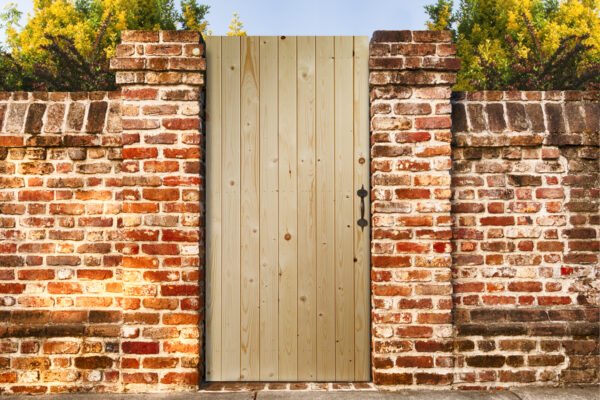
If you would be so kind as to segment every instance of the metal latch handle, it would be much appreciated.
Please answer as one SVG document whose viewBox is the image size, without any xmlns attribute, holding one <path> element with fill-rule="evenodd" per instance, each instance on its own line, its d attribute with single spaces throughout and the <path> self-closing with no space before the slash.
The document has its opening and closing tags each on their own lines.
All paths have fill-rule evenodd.
<svg viewBox="0 0 600 400">
<path fill-rule="evenodd" d="M 357 223 L 361 228 L 362 231 L 364 231 L 364 227 L 368 226 L 368 221 L 364 218 L 365 212 L 365 199 L 368 195 L 368 191 L 364 188 L 363 184 L 361 188 L 357 191 L 357 195 L 361 198 L 361 217 L 362 218 L 358 219 Z"/>
</svg>

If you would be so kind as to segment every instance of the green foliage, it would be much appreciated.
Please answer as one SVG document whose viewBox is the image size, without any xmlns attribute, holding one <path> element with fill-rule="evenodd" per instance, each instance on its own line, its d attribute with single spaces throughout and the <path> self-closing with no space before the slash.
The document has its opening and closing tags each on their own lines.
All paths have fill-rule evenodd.
<svg viewBox="0 0 600 400">
<path fill-rule="evenodd" d="M 128 25 L 132 27 L 131 29 L 147 30 L 156 30 L 161 29 L 168 30 L 172 30 L 176 29 L 177 20 L 179 16 L 175 9 L 173 0 L 147 0 L 133 3 L 138 17 L 136 18 L 129 18 Z"/>
<path fill-rule="evenodd" d="M 26 74 L 22 67 L 12 57 L 9 53 L 4 52 L 4 50 L 0 48 L 0 91 L 17 91 L 30 90 L 32 87 L 32 79 L 30 75 Z"/>
<path fill-rule="evenodd" d="M 426 24 L 429 30 L 450 30 L 455 22 L 456 22 L 455 17 L 452 13 L 453 1 L 451 0 L 438 0 L 436 4 L 430 5 L 425 5 L 425 10 L 430 19 Z"/>
<path fill-rule="evenodd" d="M 185 30 L 191 30 L 200 32 L 204 35 L 210 34 L 208 27 L 208 23 L 206 20 L 206 16 L 209 11 L 209 5 L 198 5 L 196 0 L 181 0 L 181 8 L 182 12 L 179 17 L 179 21 Z"/>
<path fill-rule="evenodd" d="M 462 61 L 462 68 L 458 75 L 456 90 L 504 89 L 538 90 L 543 89 L 582 89 L 600 84 L 600 0 L 460 0 L 455 11 L 453 0 L 439 0 L 436 4 L 425 7 L 430 19 L 427 26 L 431 29 L 448 29 L 452 31 L 457 44 L 457 52 Z"/>
<path fill-rule="evenodd" d="M 113 76 L 108 69 L 108 61 L 115 53 L 116 46 L 120 41 L 120 31 L 125 30 L 174 30 L 179 28 L 196 30 L 206 34 L 208 25 L 206 18 L 210 7 L 199 4 L 196 0 L 181 0 L 181 13 L 176 9 L 174 0 L 34 0 L 32 14 L 23 28 L 16 25 L 22 15 L 13 3 L 0 14 L 0 28 L 5 30 L 9 49 L 0 49 L 0 90 L 28 90 L 44 88 L 48 90 L 105 90 L 113 87 Z"/>
</svg>

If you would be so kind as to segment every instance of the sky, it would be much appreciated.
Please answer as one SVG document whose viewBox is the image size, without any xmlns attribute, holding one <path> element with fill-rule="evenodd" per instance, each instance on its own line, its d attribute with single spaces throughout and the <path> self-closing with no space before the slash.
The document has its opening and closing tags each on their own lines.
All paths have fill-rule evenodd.
<svg viewBox="0 0 600 400">
<path fill-rule="evenodd" d="M 248 35 L 364 35 L 369 36 L 376 30 L 424 29 L 426 18 L 423 8 L 425 4 L 431 4 L 435 0 L 268 0 L 200 0 L 199 3 L 211 5 L 208 18 L 213 35 L 224 35 L 234 11 L 239 13 Z M 7 3 L 16 2 L 26 18 L 27 13 L 32 11 L 32 0 L 0 0 L 0 11 Z M 0 33 L 0 41 L 4 38 Z M 174 0 L 178 4 L 180 0 Z"/>
</svg>

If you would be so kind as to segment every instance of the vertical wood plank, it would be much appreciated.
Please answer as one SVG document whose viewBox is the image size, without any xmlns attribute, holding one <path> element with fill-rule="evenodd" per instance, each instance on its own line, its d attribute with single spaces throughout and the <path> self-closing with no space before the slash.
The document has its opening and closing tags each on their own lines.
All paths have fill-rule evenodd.
<svg viewBox="0 0 600 400">
<path fill-rule="evenodd" d="M 355 192 L 364 186 L 367 192 L 370 193 L 369 142 L 369 112 L 368 65 L 369 39 L 363 36 L 354 38 L 354 102 L 353 106 L 354 124 L 354 157 L 353 161 L 354 179 L 354 216 L 353 220 L 354 226 L 355 304 L 355 358 L 354 381 L 370 381 L 370 292 L 369 287 L 370 245 L 370 195 L 366 197 L 364 203 L 364 218 L 369 221 L 369 225 L 362 230 L 356 222 L 361 218 L 361 201 Z"/>
<path fill-rule="evenodd" d="M 279 378 L 283 380 L 297 380 L 297 295 L 298 291 L 297 282 L 297 246 L 298 242 L 297 227 L 297 162 L 296 158 L 297 138 L 297 130 L 296 113 L 297 109 L 296 66 L 296 37 L 280 37 L 279 42 L 279 125 L 279 234 L 280 238 L 279 245 Z"/>
<path fill-rule="evenodd" d="M 352 380 L 354 376 L 354 299 L 353 226 L 354 185 L 353 180 L 353 122 L 351 116 L 353 112 L 353 37 L 335 37 L 335 219 L 335 252 L 336 300 L 336 380 Z"/>
<path fill-rule="evenodd" d="M 278 192 L 279 185 L 278 178 L 279 171 L 278 144 L 278 37 L 260 37 L 260 180 L 260 330 L 260 379 L 264 381 L 275 381 L 279 379 L 278 370 L 278 357 L 279 347 L 278 340 L 279 324 L 278 301 L 278 274 L 279 262 L 278 258 L 279 240 L 278 217 L 279 213 Z"/>
<path fill-rule="evenodd" d="M 223 153 L 222 166 L 223 170 L 222 181 L 223 188 L 222 233 L 222 287 L 223 298 L 222 329 L 222 341 L 224 346 L 222 356 L 222 380 L 229 380 L 236 381 L 240 379 L 240 319 L 241 315 L 240 304 L 240 259 L 240 108 L 240 37 L 222 37 L 222 139 Z"/>
<path fill-rule="evenodd" d="M 316 339 L 317 335 L 316 318 L 316 181 L 315 158 L 316 143 L 315 130 L 315 37 L 297 37 L 298 68 L 297 75 L 298 97 L 298 144 L 297 148 L 298 160 L 298 290 L 298 380 L 316 380 Z"/>
<path fill-rule="evenodd" d="M 316 42 L 316 141 L 317 221 L 316 229 L 317 233 L 317 381 L 330 381 L 335 379 L 335 276 L 334 264 L 335 244 L 334 193 L 333 189 L 334 173 L 334 37 L 317 37 Z"/>
<path fill-rule="evenodd" d="M 221 295 L 221 240 L 222 236 L 221 217 L 221 119 L 221 37 L 209 37 L 206 42 L 207 68 L 212 72 L 208 75 L 207 86 L 206 120 L 207 126 L 206 138 L 207 158 L 207 180 L 206 207 L 207 213 L 206 236 L 207 261 L 206 270 L 207 327 L 206 348 L 206 376 L 208 381 L 221 380 L 221 359 L 222 353 L 221 330 L 221 314 L 222 310 Z"/>
<path fill-rule="evenodd" d="M 260 308 L 259 285 L 259 249 L 260 245 L 259 228 L 259 156 L 260 152 L 259 141 L 259 37 L 241 37 L 241 219 L 241 330 L 240 334 L 241 346 L 241 372 L 240 379 L 254 381 L 259 380 L 259 316 Z"/>
</svg>

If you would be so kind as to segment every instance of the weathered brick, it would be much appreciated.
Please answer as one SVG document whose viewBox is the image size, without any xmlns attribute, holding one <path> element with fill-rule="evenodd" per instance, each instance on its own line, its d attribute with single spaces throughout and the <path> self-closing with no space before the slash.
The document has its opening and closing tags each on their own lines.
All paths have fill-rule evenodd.
<svg viewBox="0 0 600 400">
<path fill-rule="evenodd" d="M 519 132 L 526 131 L 529 125 L 526 114 L 524 105 L 520 103 L 510 103 L 506 103 L 507 115 L 509 124 L 509 128 L 514 131 Z"/>
<path fill-rule="evenodd" d="M 493 132 L 503 132 L 506 128 L 506 123 L 504 115 L 504 106 L 500 103 L 488 103 L 486 107 L 487 119 L 489 130 Z"/>
<path fill-rule="evenodd" d="M 466 112 L 465 105 L 460 103 L 452 103 L 452 128 L 453 132 L 467 132 L 468 130 L 467 116 Z"/>
<path fill-rule="evenodd" d="M 466 361 L 467 365 L 478 368 L 497 368 L 502 367 L 505 363 L 507 357 L 500 355 L 483 355 L 481 356 L 474 356 L 466 357 Z"/>
<path fill-rule="evenodd" d="M 85 130 L 89 133 L 101 133 L 103 130 L 105 122 L 107 109 L 108 109 L 108 103 L 103 101 L 101 102 L 91 102 L 89 108 L 88 113 L 87 124 Z"/>
<path fill-rule="evenodd" d="M 371 39 L 372 43 L 387 42 L 393 42 L 391 43 L 400 42 L 412 42 L 412 31 L 385 31 L 381 30 L 374 32 Z"/>
<path fill-rule="evenodd" d="M 42 119 L 46 110 L 46 104 L 40 103 L 32 103 L 29 108 L 26 119 L 25 126 L 25 133 L 33 134 L 37 134 L 41 133 L 43 124 Z"/>
<path fill-rule="evenodd" d="M 51 103 L 48 107 L 46 115 L 46 122 L 44 125 L 44 133 L 57 133 L 61 132 L 63 128 L 64 118 L 66 107 L 64 103 Z"/>
<path fill-rule="evenodd" d="M 546 119 L 548 124 L 547 128 L 550 133 L 562 133 L 566 132 L 566 128 L 564 118 L 562 107 L 560 104 L 552 103 L 545 103 L 545 109 Z"/>
<path fill-rule="evenodd" d="M 89 369 L 103 369 L 112 368 L 114 361 L 110 357 L 106 356 L 88 356 L 84 357 L 75 357 L 74 362 L 75 368 L 88 370 Z"/>
<path fill-rule="evenodd" d="M 121 32 L 121 41 L 125 43 L 133 43 L 140 42 L 144 43 L 155 42 L 159 42 L 159 31 L 141 31 L 129 30 Z"/>
<path fill-rule="evenodd" d="M 68 132 L 78 132 L 82 129 L 84 122 L 84 118 L 86 106 L 82 103 L 78 102 L 70 103 L 68 112 L 67 117 L 67 123 L 66 128 Z"/>
</svg>

